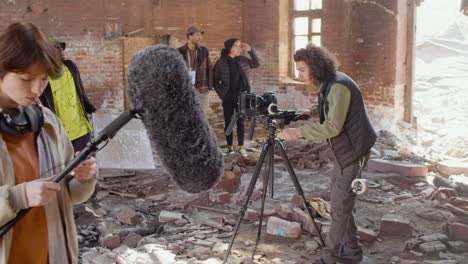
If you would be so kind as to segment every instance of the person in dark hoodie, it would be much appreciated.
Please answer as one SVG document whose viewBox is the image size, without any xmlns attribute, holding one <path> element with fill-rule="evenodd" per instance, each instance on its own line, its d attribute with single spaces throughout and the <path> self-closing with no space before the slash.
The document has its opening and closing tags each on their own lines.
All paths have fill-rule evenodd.
<svg viewBox="0 0 468 264">
<path fill-rule="evenodd" d="M 62 122 L 66 132 L 73 145 L 75 151 L 80 151 L 84 149 L 91 137 L 90 134 L 93 129 L 87 118 L 87 114 L 93 113 L 96 109 L 86 96 L 78 68 L 74 62 L 65 58 L 63 53 L 66 47 L 66 43 L 58 41 L 54 38 L 50 36 L 49 40 L 60 52 L 63 65 L 63 73 L 60 78 L 56 79 L 49 78 L 49 82 L 40 98 L 42 104 L 53 111 L 59 118 Z"/>
<path fill-rule="evenodd" d="M 250 69 L 260 67 L 259 60 L 254 50 L 248 43 L 242 43 L 239 39 L 233 38 L 224 41 L 224 48 L 221 53 L 221 57 L 216 63 L 214 67 L 213 79 L 215 91 L 221 99 L 224 113 L 225 125 L 225 132 L 230 122 L 237 105 L 241 92 L 251 91 Z M 243 118 L 238 118 L 237 123 L 238 153 L 244 157 L 248 157 L 244 147 L 244 122 Z M 226 136 L 227 148 L 225 154 L 234 154 L 233 139 L 232 133 Z M 247 51 L 252 59 L 240 55 L 242 51 Z"/>
<path fill-rule="evenodd" d="M 282 137 L 287 140 L 291 140 L 300 137 L 312 140 L 323 139 L 327 141 L 335 156 L 334 173 L 330 185 L 331 221 L 330 230 L 325 242 L 325 249 L 320 259 L 312 264 L 335 264 L 337 258 L 355 260 L 362 260 L 362 250 L 358 243 L 356 226 L 353 215 L 353 209 L 357 195 L 352 190 L 351 185 L 354 179 L 359 178 L 368 160 L 370 150 L 376 140 L 376 135 L 366 110 L 363 97 L 357 84 L 347 75 L 336 70 L 336 61 L 333 55 L 323 48 L 310 44 L 306 47 L 295 52 L 294 57 L 299 75 L 299 79 L 318 92 L 318 105 L 311 106 L 308 112 L 301 113 L 320 118 L 320 123 L 306 124 L 299 128 L 290 128 L 282 130 Z"/>
</svg>

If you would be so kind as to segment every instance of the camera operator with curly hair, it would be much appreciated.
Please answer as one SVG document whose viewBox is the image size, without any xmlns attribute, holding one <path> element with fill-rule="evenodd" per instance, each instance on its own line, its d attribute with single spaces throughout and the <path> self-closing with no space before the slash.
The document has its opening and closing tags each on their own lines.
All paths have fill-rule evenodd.
<svg viewBox="0 0 468 264">
<path fill-rule="evenodd" d="M 312 140 L 326 139 L 335 156 L 335 167 L 330 186 L 331 220 L 330 231 L 326 239 L 325 248 L 321 259 L 317 260 L 312 264 L 335 264 L 337 258 L 356 260 L 362 260 L 362 250 L 358 243 L 356 226 L 353 215 L 353 209 L 357 195 L 352 191 L 351 184 L 354 179 L 358 178 L 369 157 L 369 152 L 376 139 L 376 135 L 367 113 L 362 95 L 357 84 L 347 75 L 336 70 L 337 63 L 334 57 L 325 49 L 310 44 L 305 48 L 298 50 L 294 56 L 300 80 L 318 91 L 318 104 L 311 107 L 308 114 L 320 118 L 320 123 L 309 124 L 298 128 L 291 128 L 283 130 L 282 137 L 287 140 L 291 140 L 300 137 Z"/>
</svg>

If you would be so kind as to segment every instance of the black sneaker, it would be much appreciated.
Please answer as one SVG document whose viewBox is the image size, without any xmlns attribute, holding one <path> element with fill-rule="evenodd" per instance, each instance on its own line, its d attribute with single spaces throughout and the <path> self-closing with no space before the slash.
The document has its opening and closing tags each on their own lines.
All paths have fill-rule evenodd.
<svg viewBox="0 0 468 264">
<path fill-rule="evenodd" d="M 361 261 L 363 258 L 362 248 L 359 246 L 353 248 L 349 248 L 345 243 L 341 245 L 341 246 L 338 253 L 338 258 L 353 260 Z"/>
</svg>

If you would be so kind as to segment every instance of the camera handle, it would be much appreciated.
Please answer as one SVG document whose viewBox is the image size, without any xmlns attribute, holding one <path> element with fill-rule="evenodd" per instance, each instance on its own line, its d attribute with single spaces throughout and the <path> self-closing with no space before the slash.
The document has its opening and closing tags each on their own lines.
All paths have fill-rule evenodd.
<svg viewBox="0 0 468 264">
<path fill-rule="evenodd" d="M 302 199 L 306 209 L 311 218 L 315 228 L 317 230 L 322 245 L 325 246 L 325 243 L 313 215 L 314 210 L 309 202 L 305 197 L 304 192 L 301 186 L 288 157 L 281 140 L 277 136 L 277 128 L 276 121 L 269 117 L 267 121 L 268 125 L 269 136 L 264 144 L 259 158 L 246 193 L 245 201 L 240 210 L 240 214 L 233 232 L 230 243 L 224 258 L 223 264 L 227 263 L 231 250 L 239 229 L 241 221 L 245 215 L 250 199 L 252 195 L 261 170 L 267 156 L 268 154 L 268 162 L 266 172 L 263 176 L 262 198 L 258 229 L 256 241 L 252 254 L 252 260 L 255 254 L 260 240 L 265 203 L 269 179 L 273 180 L 270 187 L 273 187 L 274 167 L 274 159 L 275 145 L 279 146 L 280 153 L 284 161 L 297 193 Z"/>
<path fill-rule="evenodd" d="M 236 110 L 238 109 L 234 109 L 234 112 L 232 116 L 229 124 L 227 128 L 226 127 L 225 135 L 228 136 L 232 134 L 232 129 L 233 131 L 234 124 L 236 124 L 239 118 L 243 118 L 244 116 L 244 114 L 240 113 Z M 256 118 L 254 117 L 250 119 L 249 130 L 248 139 L 251 140 L 253 139 L 254 132 L 256 124 Z"/>
</svg>

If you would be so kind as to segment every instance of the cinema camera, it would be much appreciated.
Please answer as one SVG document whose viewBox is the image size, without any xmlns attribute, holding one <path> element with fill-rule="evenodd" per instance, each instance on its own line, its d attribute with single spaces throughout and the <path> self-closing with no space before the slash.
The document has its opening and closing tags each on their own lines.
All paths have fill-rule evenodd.
<svg viewBox="0 0 468 264">
<path fill-rule="evenodd" d="M 259 116 L 266 117 L 270 119 L 280 119 L 281 121 L 280 128 L 288 124 L 293 121 L 304 120 L 308 119 L 308 116 L 297 114 L 295 110 L 286 110 L 278 109 L 277 104 L 277 99 L 274 92 L 266 92 L 262 95 L 258 96 L 251 92 L 245 92 L 240 95 L 239 104 L 239 109 L 240 115 L 250 120 Z"/>
</svg>

